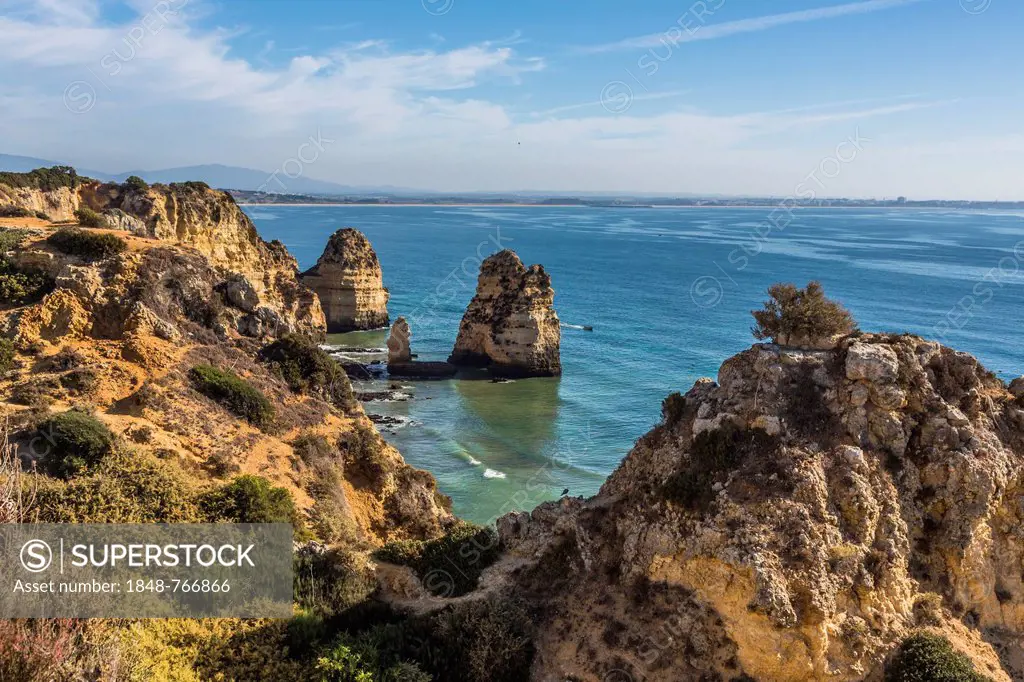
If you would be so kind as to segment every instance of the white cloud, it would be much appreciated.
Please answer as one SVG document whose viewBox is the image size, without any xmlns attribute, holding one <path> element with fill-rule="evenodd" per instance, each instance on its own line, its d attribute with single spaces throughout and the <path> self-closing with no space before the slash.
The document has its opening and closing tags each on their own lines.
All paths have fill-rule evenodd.
<svg viewBox="0 0 1024 682">
<path fill-rule="evenodd" d="M 865 0 L 835 6 L 776 14 L 715 24 L 705 24 L 707 15 L 713 17 L 713 13 L 684 15 L 680 17 L 678 25 L 666 32 L 635 37 L 609 43 L 580 48 L 583 52 L 592 53 L 608 52 L 630 49 L 643 49 L 661 46 L 667 41 L 673 44 L 696 41 L 718 39 L 738 34 L 762 31 L 784 25 L 828 19 L 883 10 L 923 1 L 919 0 Z"/>
<path fill-rule="evenodd" d="M 829 187 L 833 194 L 919 194 L 931 186 L 949 189 L 950 196 L 1006 195 L 1014 176 L 998 172 L 1018 160 L 999 139 L 933 142 L 884 121 L 904 121 L 916 111 L 942 106 L 964 110 L 967 103 L 918 97 L 862 98 L 770 111 L 711 113 L 697 108 L 694 97 L 674 103 L 685 91 L 638 93 L 628 110 L 614 117 L 594 101 L 515 112 L 491 93 L 514 91 L 518 102 L 541 100 L 541 93 L 516 87 L 546 67 L 545 60 L 526 53 L 528 44 L 517 33 L 503 40 L 399 51 L 383 40 L 353 40 L 319 52 L 304 51 L 283 62 L 256 55 L 245 60 L 233 48 L 238 32 L 200 29 L 194 17 L 208 7 L 192 0 L 188 10 L 140 32 L 144 14 L 116 26 L 100 19 L 96 3 L 80 0 L 24 1 L 0 9 L 0 136 L 5 152 L 45 157 L 113 171 L 211 163 L 240 165 L 271 170 L 295 154 L 298 146 L 320 130 L 335 142 L 305 171 L 309 176 L 351 184 L 386 184 L 454 191 L 519 189 L 783 194 L 790 191 L 837 144 L 860 127 L 876 142 Z M 95 107 L 78 115 L 65 107 L 65 88 L 77 80 L 94 89 Z M 898 0 L 871 0 L 810 12 L 864 12 L 898 4 Z M 662 99 L 657 114 L 637 103 Z M 806 13 L 788 13 L 784 21 L 810 21 Z"/>
</svg>

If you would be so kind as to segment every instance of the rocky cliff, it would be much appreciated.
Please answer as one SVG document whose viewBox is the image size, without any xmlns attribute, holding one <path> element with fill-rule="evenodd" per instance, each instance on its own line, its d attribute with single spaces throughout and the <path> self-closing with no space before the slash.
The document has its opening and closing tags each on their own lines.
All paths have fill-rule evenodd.
<svg viewBox="0 0 1024 682">
<path fill-rule="evenodd" d="M 10 202 L 34 211 L 44 212 L 55 222 L 75 221 L 75 211 L 86 208 L 99 212 L 110 227 L 141 237 L 190 247 L 206 258 L 211 266 L 226 274 L 231 273 L 231 293 L 246 312 L 260 318 L 248 326 L 261 335 L 268 324 L 281 325 L 280 332 L 297 331 L 321 335 L 327 325 L 317 296 L 299 283 L 297 263 L 280 242 L 267 243 L 260 238 L 252 222 L 227 193 L 211 189 L 203 183 L 184 183 L 146 187 L 86 181 L 74 187 L 16 188 L 0 185 L 0 203 Z"/>
<path fill-rule="evenodd" d="M 885 659 L 906 636 L 921 629 L 943 634 L 990 680 L 1024 679 L 1024 403 L 972 357 L 912 336 L 853 335 L 831 350 L 795 350 L 762 343 L 724 362 L 716 380 L 700 379 L 688 393 L 666 399 L 663 422 L 640 440 L 594 499 L 565 499 L 499 520 L 513 594 L 526 596 L 544 616 L 540 619 L 534 680 L 631 680 L 880 680 Z"/>
<path fill-rule="evenodd" d="M 353 228 L 343 228 L 333 234 L 315 266 L 302 274 L 302 283 L 317 292 L 326 314 L 328 333 L 334 333 L 382 328 L 388 326 L 389 320 L 386 306 L 389 298 L 388 290 L 384 288 L 380 263 L 370 243 L 363 234 Z"/>
<path fill-rule="evenodd" d="M 559 320 L 553 307 L 554 291 L 551 286 L 551 278 L 539 264 L 527 268 L 512 250 L 504 250 L 485 259 L 481 266 L 476 293 L 463 316 L 454 348 L 449 360 L 451 364 L 489 367 L 495 374 L 517 376 L 555 376 L 561 373 Z"/>
<path fill-rule="evenodd" d="M 0 328 L 4 337 L 4 371 L 0 376 L 0 407 L 25 456 L 33 460 L 33 429 L 42 417 L 75 408 L 89 412 L 111 431 L 120 451 L 131 452 L 131 462 L 159 462 L 182 478 L 189 495 L 246 474 L 259 475 L 290 492 L 306 526 L 326 541 L 374 545 L 392 539 L 435 537 L 453 521 L 447 500 L 438 492 L 433 476 L 406 465 L 399 453 L 382 440 L 353 398 L 345 374 L 310 340 L 323 334 L 323 319 L 316 296 L 297 283 L 292 259 L 283 246 L 266 244 L 247 232 L 248 221 L 231 214 L 238 208 L 218 194 L 201 190 L 196 202 L 172 199 L 159 210 L 124 213 L 148 226 L 144 237 L 116 230 L 33 227 L 39 220 L 24 219 L 25 228 L 0 230 L 4 251 L 0 273 Z M 49 498 L 44 512 L 59 520 L 165 521 L 160 503 L 116 491 L 119 469 L 101 474 L 112 482 L 104 500 Z M 237 407 L 209 398 L 195 381 L 195 367 L 213 367 L 269 417 L 256 423 Z M 278 269 L 275 278 L 257 278 L 254 273 Z M 91 483 L 71 480 L 67 494 Z M 19 292 L 25 281 L 36 287 L 28 297 Z M 237 270 L 230 258 L 233 252 L 241 258 Z M 174 220 L 166 221 L 168 207 L 173 207 Z M 171 224 L 187 230 L 167 233 Z"/>
</svg>

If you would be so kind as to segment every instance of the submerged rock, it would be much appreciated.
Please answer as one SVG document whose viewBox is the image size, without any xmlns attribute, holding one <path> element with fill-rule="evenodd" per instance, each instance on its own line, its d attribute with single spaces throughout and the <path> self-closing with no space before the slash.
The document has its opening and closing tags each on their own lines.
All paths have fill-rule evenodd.
<svg viewBox="0 0 1024 682">
<path fill-rule="evenodd" d="M 551 286 L 551 279 L 540 264 L 527 268 L 512 250 L 504 250 L 485 259 L 481 266 L 476 293 L 462 319 L 457 339 L 449 362 L 456 365 L 484 367 L 501 376 L 556 376 L 561 374 L 560 355 L 560 324 L 553 306 L 554 291 Z"/>
<path fill-rule="evenodd" d="M 380 263 L 370 243 L 363 234 L 353 228 L 343 228 L 332 235 L 323 253 L 315 266 L 302 274 L 302 282 L 316 292 L 322 304 L 326 317 L 328 333 L 375 329 L 387 326 L 389 318 L 386 306 L 389 298 L 388 291 L 384 288 Z"/>
</svg>

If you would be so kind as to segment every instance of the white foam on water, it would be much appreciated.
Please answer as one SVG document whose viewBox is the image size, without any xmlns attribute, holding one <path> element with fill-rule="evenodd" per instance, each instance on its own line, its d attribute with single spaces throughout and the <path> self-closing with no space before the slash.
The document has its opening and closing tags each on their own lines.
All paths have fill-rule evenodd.
<svg viewBox="0 0 1024 682">
<path fill-rule="evenodd" d="M 486 478 L 505 479 L 507 475 L 503 472 L 487 468 L 483 475 Z"/>
</svg>

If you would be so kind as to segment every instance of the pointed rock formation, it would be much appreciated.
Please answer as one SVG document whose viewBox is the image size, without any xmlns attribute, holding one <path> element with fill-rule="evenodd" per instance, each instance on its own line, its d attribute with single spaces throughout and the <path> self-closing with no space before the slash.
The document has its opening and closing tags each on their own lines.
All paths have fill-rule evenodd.
<svg viewBox="0 0 1024 682">
<path fill-rule="evenodd" d="M 411 332 L 409 325 L 405 318 L 400 316 L 394 323 L 392 327 L 387 341 L 388 355 L 388 365 L 407 363 L 411 361 L 411 350 L 410 346 Z"/>
<path fill-rule="evenodd" d="M 551 286 L 551 279 L 540 264 L 526 268 L 514 251 L 504 250 L 489 257 L 482 262 L 476 293 L 461 322 L 457 340 L 448 362 L 457 365 L 488 367 L 496 374 L 507 376 L 556 376 L 561 374 L 559 321 L 553 306 L 554 291 Z"/>
<path fill-rule="evenodd" d="M 353 228 L 344 228 L 333 234 L 316 265 L 301 275 L 303 284 L 316 292 L 319 297 L 327 319 L 327 332 L 332 333 L 374 329 L 387 326 L 389 318 L 386 306 L 390 296 L 383 285 L 380 263 L 370 243 L 363 234 Z"/>
</svg>

